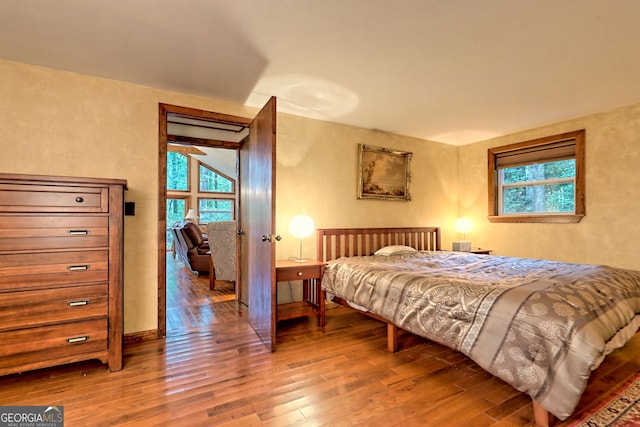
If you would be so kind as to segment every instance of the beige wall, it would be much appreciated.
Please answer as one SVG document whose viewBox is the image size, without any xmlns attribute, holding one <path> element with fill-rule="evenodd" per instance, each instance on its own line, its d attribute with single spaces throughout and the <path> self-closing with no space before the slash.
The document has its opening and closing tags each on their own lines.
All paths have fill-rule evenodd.
<svg viewBox="0 0 640 427">
<path fill-rule="evenodd" d="M 453 229 L 453 222 L 461 213 L 471 217 L 477 226 L 470 236 L 474 245 L 492 248 L 499 254 L 536 257 L 588 263 L 604 263 L 640 269 L 635 243 L 640 227 L 637 217 L 640 212 L 640 105 L 457 148 L 422 140 L 278 113 L 276 187 L 276 232 L 284 238 L 277 246 L 277 256 L 282 258 L 297 255 L 299 242 L 287 233 L 287 221 L 301 210 L 312 216 L 319 227 L 440 225 L 443 230 L 443 248 L 451 248 L 451 241 L 460 238 Z M 157 327 L 157 231 L 158 103 L 166 103 L 248 117 L 255 115 L 254 109 L 230 103 L 0 60 L 0 170 L 4 172 L 118 178 L 128 179 L 129 188 L 124 198 L 136 202 L 136 217 L 125 217 L 125 333 L 152 330 Z M 487 222 L 486 169 L 486 148 L 581 128 L 587 128 L 587 216 L 578 224 L 491 224 Z M 356 200 L 357 152 L 358 142 L 412 152 L 411 202 L 367 200 Z M 315 257 L 315 237 L 303 240 L 303 256 Z"/>
<path fill-rule="evenodd" d="M 254 110 L 237 105 L 108 80 L 0 60 L 0 168 L 1 172 L 93 177 L 122 178 L 127 180 L 129 189 L 124 199 L 136 202 L 136 216 L 125 218 L 125 333 L 157 329 L 157 239 L 158 103 L 168 103 L 250 117 L 256 114 Z"/>
<path fill-rule="evenodd" d="M 460 198 L 461 210 L 475 221 L 476 228 L 470 236 L 474 246 L 482 246 L 494 249 L 496 254 L 512 256 L 543 258 L 571 262 L 605 264 L 640 270 L 640 252 L 637 248 L 636 239 L 640 233 L 640 104 L 629 107 L 551 125 L 466 146 L 460 148 Z M 586 216 L 578 224 L 524 224 L 490 223 L 486 219 L 488 211 L 487 190 L 487 148 L 551 135 L 586 128 Z"/>
<path fill-rule="evenodd" d="M 277 179 L 276 192 L 277 214 L 277 232 L 284 238 L 278 245 L 278 256 L 284 258 L 297 255 L 300 241 L 290 235 L 287 229 L 287 223 L 292 216 L 304 212 L 313 218 L 318 228 L 441 225 L 444 229 L 444 239 L 452 240 L 452 225 L 457 213 L 457 147 L 406 137 L 287 115 L 279 115 L 277 135 Z M 411 201 L 357 200 L 357 167 L 358 143 L 362 143 L 412 152 L 411 170 L 412 178 L 410 185 Z M 315 257 L 315 236 L 303 240 L 303 257 Z"/>
<path fill-rule="evenodd" d="M 256 110 L 239 105 L 108 80 L 0 60 L 0 170 L 9 173 L 19 173 L 118 178 L 127 179 L 129 187 L 125 199 L 136 203 L 136 216 L 125 218 L 125 333 L 154 330 L 157 326 L 157 231 L 158 103 L 167 103 L 253 118 Z M 282 114 L 278 114 L 276 186 L 277 231 L 284 239 L 278 244 L 277 255 L 284 258 L 298 254 L 299 241 L 289 235 L 286 226 L 290 217 L 302 210 L 312 216 L 319 227 L 422 225 L 443 225 L 446 239 L 451 240 L 452 223 L 457 213 L 457 148 L 435 143 Z M 414 198 L 412 202 L 356 200 L 357 143 L 364 143 L 413 152 L 411 192 Z M 315 257 L 315 237 L 304 240 L 304 256 Z"/>
</svg>

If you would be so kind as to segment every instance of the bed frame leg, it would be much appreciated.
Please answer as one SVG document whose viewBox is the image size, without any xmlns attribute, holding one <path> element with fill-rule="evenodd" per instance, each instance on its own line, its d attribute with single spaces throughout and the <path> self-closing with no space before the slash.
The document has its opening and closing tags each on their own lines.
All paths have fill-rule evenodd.
<svg viewBox="0 0 640 427">
<path fill-rule="evenodd" d="M 388 351 L 393 353 L 397 352 L 398 346 L 398 327 L 388 322 L 387 327 L 387 343 Z"/>
<path fill-rule="evenodd" d="M 547 427 L 552 426 L 555 420 L 555 417 L 542 407 L 539 403 L 532 399 L 533 410 L 534 414 L 534 418 L 536 426 L 543 427 Z"/>
</svg>

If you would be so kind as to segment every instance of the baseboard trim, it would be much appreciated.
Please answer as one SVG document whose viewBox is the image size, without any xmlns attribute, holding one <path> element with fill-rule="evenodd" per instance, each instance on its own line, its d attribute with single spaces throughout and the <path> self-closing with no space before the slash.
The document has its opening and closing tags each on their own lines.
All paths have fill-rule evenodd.
<svg viewBox="0 0 640 427">
<path fill-rule="evenodd" d="M 124 345 L 128 345 L 146 341 L 153 341 L 162 338 L 158 336 L 158 329 L 150 330 L 131 333 L 124 335 L 124 342 L 123 340 Z"/>
</svg>

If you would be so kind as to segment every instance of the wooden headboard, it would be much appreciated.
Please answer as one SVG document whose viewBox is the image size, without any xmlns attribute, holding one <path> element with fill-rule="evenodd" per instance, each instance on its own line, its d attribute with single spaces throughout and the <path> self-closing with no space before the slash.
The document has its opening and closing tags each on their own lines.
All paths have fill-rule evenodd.
<svg viewBox="0 0 640 427">
<path fill-rule="evenodd" d="M 399 228 L 354 228 L 332 229 L 317 229 L 317 260 L 328 261 L 344 256 L 364 256 L 371 255 L 380 248 L 389 245 L 403 245 L 410 246 L 418 250 L 441 250 L 441 239 L 439 227 L 403 227 Z"/>
</svg>

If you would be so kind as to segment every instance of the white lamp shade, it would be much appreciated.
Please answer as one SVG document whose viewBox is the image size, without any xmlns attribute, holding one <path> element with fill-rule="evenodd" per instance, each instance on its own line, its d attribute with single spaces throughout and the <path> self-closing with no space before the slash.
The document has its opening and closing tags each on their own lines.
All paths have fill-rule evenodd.
<svg viewBox="0 0 640 427">
<path fill-rule="evenodd" d="M 309 216 L 305 215 L 297 215 L 292 217 L 288 224 L 288 229 L 292 235 L 298 238 L 306 238 L 312 235 L 315 230 L 315 225 L 313 220 Z"/>
<path fill-rule="evenodd" d="M 473 222 L 469 219 L 465 217 L 462 217 L 455 221 L 454 226 L 457 232 L 462 234 L 466 234 L 472 231 L 474 226 Z"/>
<path fill-rule="evenodd" d="M 185 217 L 186 220 L 194 220 L 198 219 L 198 216 L 196 214 L 194 209 L 189 209 Z"/>
</svg>

